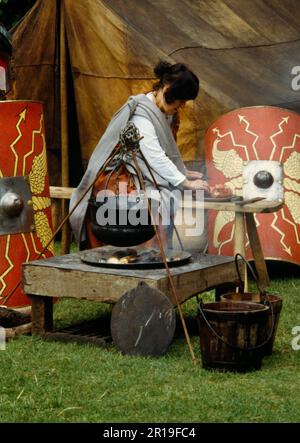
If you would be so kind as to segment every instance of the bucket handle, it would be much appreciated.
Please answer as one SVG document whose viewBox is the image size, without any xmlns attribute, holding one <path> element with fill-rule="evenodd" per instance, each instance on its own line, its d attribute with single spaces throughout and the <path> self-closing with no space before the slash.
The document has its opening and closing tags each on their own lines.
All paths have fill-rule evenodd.
<svg viewBox="0 0 300 443">
<path fill-rule="evenodd" d="M 253 267 L 250 265 L 249 261 L 245 259 L 245 258 L 242 254 L 238 253 L 236 254 L 235 255 L 235 264 L 238 277 L 239 281 L 239 288 L 243 294 L 244 290 L 243 289 L 243 282 L 241 277 L 239 268 L 238 263 L 238 257 L 240 257 L 249 269 L 255 281 L 260 295 L 265 296 L 266 296 L 266 291 L 261 288 L 258 277 L 257 276 L 254 271 Z"/>
<path fill-rule="evenodd" d="M 258 349 L 264 346 L 268 343 L 272 336 L 274 328 L 274 316 L 273 307 L 271 303 L 269 303 L 269 308 L 271 309 L 272 321 L 272 325 L 271 330 L 266 340 L 262 343 L 256 346 L 249 348 L 242 348 L 233 344 L 229 343 L 220 336 L 215 330 L 209 322 L 204 313 L 202 307 L 204 305 L 202 300 L 197 297 L 198 305 L 198 309 L 202 316 L 205 322 L 213 334 L 214 335 L 222 342 L 231 348 L 236 350 L 245 351 L 249 351 Z"/>
</svg>

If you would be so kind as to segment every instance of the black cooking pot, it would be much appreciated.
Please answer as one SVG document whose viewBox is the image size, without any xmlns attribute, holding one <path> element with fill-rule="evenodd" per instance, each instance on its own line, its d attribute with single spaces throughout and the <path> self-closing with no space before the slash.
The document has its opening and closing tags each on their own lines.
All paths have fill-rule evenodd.
<svg viewBox="0 0 300 443">
<path fill-rule="evenodd" d="M 151 208 L 151 200 L 146 198 L 144 192 L 139 192 L 134 195 L 111 195 L 105 196 L 98 202 L 93 195 L 89 200 L 89 207 L 91 223 L 91 229 L 96 238 L 106 244 L 120 247 L 137 245 L 149 240 L 155 235 L 155 231 L 151 222 L 151 218 L 148 207 Z"/>
</svg>

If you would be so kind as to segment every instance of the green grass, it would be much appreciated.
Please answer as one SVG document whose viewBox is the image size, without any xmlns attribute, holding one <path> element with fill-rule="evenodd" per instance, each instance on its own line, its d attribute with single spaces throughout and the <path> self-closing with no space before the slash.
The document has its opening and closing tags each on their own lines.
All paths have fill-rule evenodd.
<svg viewBox="0 0 300 443">
<path fill-rule="evenodd" d="M 166 355 L 158 358 L 123 356 L 112 345 L 105 349 L 91 345 L 53 342 L 46 342 L 36 337 L 22 336 L 9 342 L 5 351 L 0 351 L 1 384 L 0 389 L 0 422 L 210 422 L 300 422 L 300 380 L 299 373 L 300 351 L 292 351 L 291 344 L 293 327 L 300 324 L 300 273 L 296 270 L 294 275 L 285 278 L 280 267 L 273 276 L 270 291 L 284 296 L 284 306 L 282 312 L 273 355 L 264 359 L 261 370 L 242 374 L 226 372 L 208 371 L 202 368 L 198 335 L 193 321 L 196 311 L 196 304 L 193 299 L 184 304 L 184 310 L 189 326 L 193 346 L 199 362 L 197 366 L 192 365 L 189 351 L 178 323 L 178 332 Z M 82 320 L 101 317 L 103 321 L 109 319 L 110 307 L 100 303 L 74 300 L 64 300 L 55 305 L 55 326 L 59 327 Z M 212 299 L 212 292 L 203 296 L 204 301 Z"/>
</svg>

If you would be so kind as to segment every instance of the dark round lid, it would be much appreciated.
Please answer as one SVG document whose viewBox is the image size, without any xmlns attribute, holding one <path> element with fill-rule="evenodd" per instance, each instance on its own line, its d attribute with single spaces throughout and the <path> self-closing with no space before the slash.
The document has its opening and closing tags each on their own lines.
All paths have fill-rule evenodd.
<svg viewBox="0 0 300 443">
<path fill-rule="evenodd" d="M 122 353 L 132 355 L 157 356 L 164 355 L 173 339 L 176 323 L 175 311 L 171 302 L 165 294 L 158 290 L 150 287 L 142 281 L 137 287 L 124 294 L 113 307 L 111 319 L 111 333 L 114 344 Z"/>
</svg>

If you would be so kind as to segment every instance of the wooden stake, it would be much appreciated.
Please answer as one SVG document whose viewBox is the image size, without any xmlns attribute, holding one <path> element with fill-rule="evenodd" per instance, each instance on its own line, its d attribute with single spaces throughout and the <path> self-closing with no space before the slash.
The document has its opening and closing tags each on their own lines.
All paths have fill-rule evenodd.
<svg viewBox="0 0 300 443">
<path fill-rule="evenodd" d="M 61 185 L 65 187 L 69 186 L 69 146 L 68 123 L 68 108 L 67 85 L 67 52 L 66 45 L 65 24 L 64 3 L 62 0 L 60 3 L 60 111 L 61 133 Z M 61 255 L 64 255 L 70 252 L 70 248 L 71 236 L 69 224 L 64 224 L 62 231 L 61 244 Z M 68 212 L 68 202 L 65 200 L 61 200 L 61 211 L 62 219 L 64 219 Z"/>
<path fill-rule="evenodd" d="M 180 304 L 177 295 L 172 276 L 169 268 L 164 250 L 163 244 L 158 230 L 154 220 L 153 221 L 153 216 L 149 208 L 149 212 L 159 246 L 162 257 L 170 284 L 172 294 L 176 303 L 182 324 L 186 340 L 188 345 L 192 360 L 193 364 L 196 366 L 197 362 L 186 325 Z M 132 150 L 132 155 L 136 170 L 138 174 L 140 183 L 145 194 L 146 195 L 145 187 L 141 172 L 137 161 L 135 152 Z M 148 169 L 154 180 L 156 186 L 159 191 L 159 188 L 154 177 L 146 160 L 142 154 L 143 158 Z"/>
<path fill-rule="evenodd" d="M 245 257 L 245 224 L 244 213 L 242 212 L 235 212 L 234 236 L 234 254 L 235 256 L 238 252 L 239 253 L 244 257 Z M 244 269 L 244 289 L 247 293 L 248 289 L 247 266 L 243 265 Z"/>
</svg>

